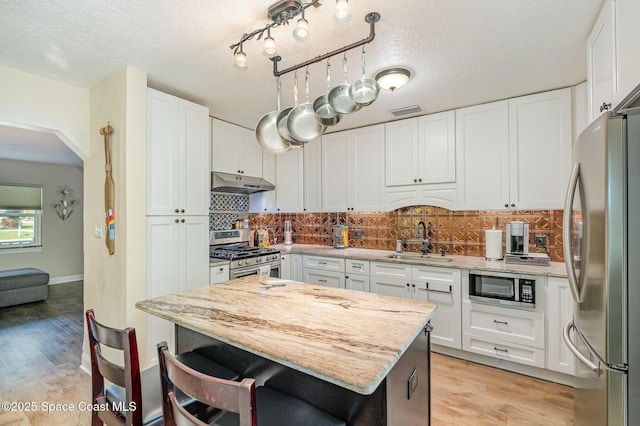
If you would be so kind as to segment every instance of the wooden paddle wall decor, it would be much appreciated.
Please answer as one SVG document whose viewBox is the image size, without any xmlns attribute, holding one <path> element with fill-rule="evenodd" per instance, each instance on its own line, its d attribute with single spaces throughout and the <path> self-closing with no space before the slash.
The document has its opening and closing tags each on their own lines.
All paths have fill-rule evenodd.
<svg viewBox="0 0 640 426">
<path fill-rule="evenodd" d="M 110 134 L 114 133 L 112 127 L 109 122 L 107 126 L 100 129 L 100 134 L 104 136 L 105 154 L 105 170 L 106 174 L 105 183 L 105 208 L 106 238 L 106 245 L 111 256 L 115 253 L 115 187 L 111 172 L 112 168 L 110 157 Z"/>
</svg>

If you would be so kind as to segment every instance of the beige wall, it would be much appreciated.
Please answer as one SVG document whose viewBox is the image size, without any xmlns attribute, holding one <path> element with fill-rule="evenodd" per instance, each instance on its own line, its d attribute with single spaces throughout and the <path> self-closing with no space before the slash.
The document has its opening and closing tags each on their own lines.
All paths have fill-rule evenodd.
<svg viewBox="0 0 640 426">
<path fill-rule="evenodd" d="M 75 87 L 6 67 L 0 66 L 0 124 L 8 125 L 36 130 L 50 131 L 54 133 L 82 159 L 86 159 L 89 155 L 89 90 Z"/>
<path fill-rule="evenodd" d="M 93 308 L 99 320 L 112 326 L 122 328 L 129 326 L 136 327 L 141 358 L 146 360 L 146 315 L 135 308 L 135 303 L 146 298 L 146 230 L 145 226 L 146 180 L 146 73 L 128 67 L 102 81 L 90 91 L 90 156 L 85 162 L 84 182 L 86 195 L 84 244 L 85 252 L 85 278 L 84 295 L 85 309 Z M 104 192 L 105 170 L 104 140 L 99 130 L 109 122 L 113 128 L 111 139 L 111 154 L 115 187 L 116 248 L 114 255 L 109 255 L 104 240 L 92 237 L 92 230 L 95 225 L 104 223 Z M 85 342 L 83 364 L 87 361 L 86 335 Z"/>
<path fill-rule="evenodd" d="M 11 183 L 23 183 L 43 185 L 42 244 L 42 251 L 18 252 L 4 251 L 0 253 L 0 270 L 24 267 L 33 267 L 41 269 L 49 273 L 51 283 L 64 282 L 82 279 L 83 269 L 83 249 L 82 245 L 83 219 L 82 215 L 83 197 L 83 170 L 79 167 L 19 161 L 0 159 L 0 182 Z M 81 201 L 80 207 L 64 222 L 60 219 L 50 206 L 58 200 L 56 190 L 67 184 Z"/>
</svg>

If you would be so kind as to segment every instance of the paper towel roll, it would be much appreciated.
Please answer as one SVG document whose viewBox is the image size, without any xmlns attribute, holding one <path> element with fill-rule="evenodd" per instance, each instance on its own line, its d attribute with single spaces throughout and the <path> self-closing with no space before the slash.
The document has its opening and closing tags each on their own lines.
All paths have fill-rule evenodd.
<svg viewBox="0 0 640 426">
<path fill-rule="evenodd" d="M 502 230 L 490 229 L 492 230 L 485 230 L 486 255 L 485 256 L 487 260 L 499 260 L 503 259 L 502 246 Z"/>
</svg>

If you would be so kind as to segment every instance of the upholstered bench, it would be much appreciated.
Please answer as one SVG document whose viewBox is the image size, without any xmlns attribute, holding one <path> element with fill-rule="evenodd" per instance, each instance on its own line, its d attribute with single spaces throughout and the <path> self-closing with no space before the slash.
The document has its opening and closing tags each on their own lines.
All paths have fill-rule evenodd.
<svg viewBox="0 0 640 426">
<path fill-rule="evenodd" d="M 0 307 L 10 306 L 32 302 L 46 300 L 48 296 L 48 290 L 49 274 L 41 270 L 34 268 L 21 268 L 16 269 L 0 271 Z"/>
</svg>

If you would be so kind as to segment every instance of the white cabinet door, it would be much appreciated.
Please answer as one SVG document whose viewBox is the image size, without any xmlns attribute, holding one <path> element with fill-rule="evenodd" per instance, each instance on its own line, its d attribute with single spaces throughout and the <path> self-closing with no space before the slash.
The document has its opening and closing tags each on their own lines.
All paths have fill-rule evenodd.
<svg viewBox="0 0 640 426">
<path fill-rule="evenodd" d="M 349 274 L 345 276 L 345 283 L 346 289 L 359 291 L 364 292 L 370 292 L 370 277 L 367 275 L 353 274 Z"/>
<path fill-rule="evenodd" d="M 276 211 L 294 213 L 303 211 L 303 191 L 304 187 L 303 182 L 303 154 L 302 150 L 292 150 L 290 151 L 276 155 L 276 172 L 277 176 L 276 181 Z"/>
<path fill-rule="evenodd" d="M 418 129 L 418 149 L 419 171 L 418 180 L 425 184 L 456 182 L 455 147 L 455 110 L 442 113 L 427 115 L 417 119 Z"/>
<path fill-rule="evenodd" d="M 640 82 L 640 43 L 637 42 L 640 40 L 640 1 L 636 0 L 615 0 L 615 18 L 616 66 L 616 93 L 614 97 L 614 102 L 617 103 L 630 93 Z"/>
<path fill-rule="evenodd" d="M 571 157 L 572 136 L 571 121 L 571 89 L 563 89 L 516 98 L 509 100 L 509 154 L 510 158 L 509 199 L 510 208 L 525 209 L 563 209 L 565 194 L 572 162 Z"/>
<path fill-rule="evenodd" d="M 322 211 L 322 144 L 320 138 L 305 144 L 303 148 L 303 165 L 304 177 L 303 181 L 304 191 L 303 210 L 306 212 L 318 212 Z"/>
<path fill-rule="evenodd" d="M 613 106 L 613 97 L 616 92 L 615 77 L 615 39 L 614 4 L 613 0 L 606 0 L 587 41 L 587 72 L 590 122 L 603 113 L 600 109 L 603 105 Z"/>
<path fill-rule="evenodd" d="M 209 213 L 210 198 L 209 141 L 209 120 L 207 108 L 152 89 L 148 89 L 147 104 L 148 108 L 147 131 L 147 215 L 165 215 L 178 213 L 182 215 L 205 215 Z"/>
<path fill-rule="evenodd" d="M 209 216 L 193 216 L 191 217 L 180 218 L 179 226 L 182 228 L 183 242 L 177 251 L 174 247 L 174 255 L 180 255 L 183 267 L 181 271 L 186 289 L 196 288 L 208 285 L 209 279 Z"/>
<path fill-rule="evenodd" d="M 264 151 L 262 161 L 263 179 L 275 185 L 276 189 L 271 191 L 265 191 L 254 193 L 249 195 L 250 201 L 250 212 L 254 213 L 271 212 L 276 212 L 277 206 L 276 207 L 277 198 L 276 196 L 277 190 L 276 155 Z"/>
<path fill-rule="evenodd" d="M 385 178 L 386 186 L 390 186 L 409 185 L 418 183 L 419 174 L 418 143 L 418 132 L 417 119 L 413 118 L 389 123 L 385 124 L 385 147 L 386 167 Z"/>
<path fill-rule="evenodd" d="M 545 293 L 546 297 L 545 303 L 547 316 L 547 368 L 551 370 L 571 375 L 575 375 L 575 370 L 574 357 L 564 342 L 563 337 L 563 328 L 573 317 L 574 304 L 567 279 L 562 278 L 548 277 Z"/>
<path fill-rule="evenodd" d="M 254 132 L 250 130 L 216 119 L 212 119 L 211 124 L 211 144 L 212 148 L 211 161 L 211 168 L 213 171 L 257 177 L 262 177 L 262 150 L 257 143 Z"/>
<path fill-rule="evenodd" d="M 220 265 L 218 266 L 214 266 L 210 267 L 209 278 L 209 284 L 215 284 L 224 282 L 229 280 L 230 275 L 229 274 L 229 265 Z"/>
<path fill-rule="evenodd" d="M 304 276 L 303 275 L 303 256 L 300 254 L 290 254 L 291 264 L 291 275 L 290 279 L 296 281 L 303 281 Z"/>
<path fill-rule="evenodd" d="M 322 136 L 322 210 L 326 212 L 346 212 L 350 206 L 349 205 L 348 174 L 350 165 L 348 163 L 348 150 L 350 133 L 347 131 L 324 135 Z"/>
<path fill-rule="evenodd" d="M 414 266 L 412 270 L 412 289 L 416 298 L 434 303 L 438 306 L 430 321 L 434 328 L 431 334 L 432 342 L 439 345 L 460 349 L 462 349 L 461 272 L 455 269 Z"/>
<path fill-rule="evenodd" d="M 281 254 L 281 259 L 280 278 L 285 279 L 291 279 L 291 266 L 292 268 L 290 254 Z"/>
<path fill-rule="evenodd" d="M 347 172 L 347 179 L 348 201 L 347 210 L 368 212 L 384 210 L 385 202 L 385 188 L 384 175 L 385 163 L 384 152 L 385 146 L 383 125 L 376 125 L 353 130 L 349 132 L 349 143 L 345 168 Z"/>
<path fill-rule="evenodd" d="M 509 162 L 508 101 L 502 101 L 456 110 L 456 140 L 457 200 L 461 208 L 469 210 L 479 210 L 505 208 L 509 206 Z"/>
</svg>

